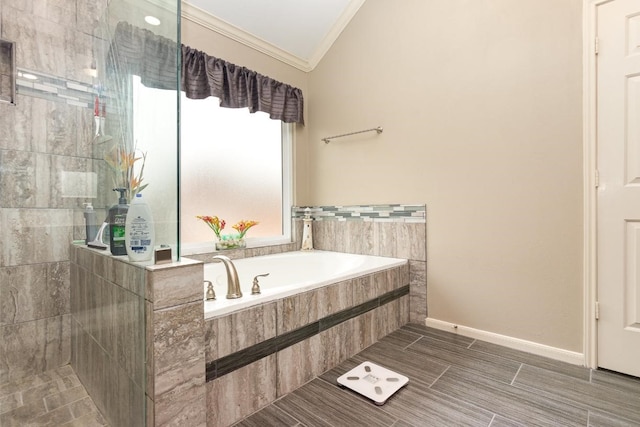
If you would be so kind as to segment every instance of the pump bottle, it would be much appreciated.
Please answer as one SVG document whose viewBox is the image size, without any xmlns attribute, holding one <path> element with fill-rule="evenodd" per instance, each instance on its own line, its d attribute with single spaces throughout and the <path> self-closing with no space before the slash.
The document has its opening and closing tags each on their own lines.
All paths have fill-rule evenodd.
<svg viewBox="0 0 640 427">
<path fill-rule="evenodd" d="M 109 244 L 112 255 L 117 256 L 126 255 L 125 236 L 125 227 L 127 214 L 129 207 L 125 196 L 127 189 L 123 188 L 116 188 L 112 190 L 120 192 L 118 204 L 111 207 L 108 212 L 109 234 Z"/>
<path fill-rule="evenodd" d="M 125 241 L 126 251 L 130 261 L 138 262 L 139 261 L 147 261 L 152 258 L 155 242 L 155 233 L 153 220 L 150 208 L 144 201 L 141 193 L 137 193 L 132 201 L 127 215 L 125 227 Z"/>
</svg>

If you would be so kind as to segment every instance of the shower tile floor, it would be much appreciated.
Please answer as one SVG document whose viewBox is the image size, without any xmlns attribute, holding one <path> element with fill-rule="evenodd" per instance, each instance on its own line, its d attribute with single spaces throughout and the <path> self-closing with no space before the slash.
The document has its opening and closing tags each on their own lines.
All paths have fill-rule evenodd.
<svg viewBox="0 0 640 427">
<path fill-rule="evenodd" d="M 404 427 L 409 426 L 483 426 L 498 427 L 521 426 L 564 426 L 613 427 L 640 426 L 640 379 L 600 370 L 592 370 L 410 323 L 357 355 L 238 423 L 236 427 L 295 426 L 375 427 L 382 426 Z M 364 361 L 370 361 L 409 377 L 409 383 L 380 406 L 336 384 L 337 378 Z"/>
<path fill-rule="evenodd" d="M 70 364 L 62 367 L 35 375 L 16 381 L 0 384 L 0 427 L 48 426 L 63 427 L 83 427 L 106 426 L 107 424 L 75 374 Z"/>
</svg>

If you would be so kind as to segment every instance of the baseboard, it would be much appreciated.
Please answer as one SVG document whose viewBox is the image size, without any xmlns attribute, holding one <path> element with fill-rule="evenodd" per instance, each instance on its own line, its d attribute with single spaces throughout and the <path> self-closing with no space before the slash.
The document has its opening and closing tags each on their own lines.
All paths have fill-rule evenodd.
<svg viewBox="0 0 640 427">
<path fill-rule="evenodd" d="M 468 337 L 477 339 L 522 351 L 581 366 L 585 366 L 585 359 L 583 354 L 541 344 L 521 339 L 459 325 L 431 318 L 425 318 L 425 325 L 432 328 L 455 333 Z"/>
</svg>

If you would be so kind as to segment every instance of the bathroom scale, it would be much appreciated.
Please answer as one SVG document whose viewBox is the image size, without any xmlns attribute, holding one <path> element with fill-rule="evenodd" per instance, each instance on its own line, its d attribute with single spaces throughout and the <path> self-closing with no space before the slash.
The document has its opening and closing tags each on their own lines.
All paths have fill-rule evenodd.
<svg viewBox="0 0 640 427">
<path fill-rule="evenodd" d="M 372 400 L 377 405 L 383 405 L 387 400 L 391 396 L 408 383 L 409 379 L 405 376 L 375 364 L 367 361 L 362 363 L 344 374 L 337 379 L 338 384 L 348 388 Z"/>
</svg>

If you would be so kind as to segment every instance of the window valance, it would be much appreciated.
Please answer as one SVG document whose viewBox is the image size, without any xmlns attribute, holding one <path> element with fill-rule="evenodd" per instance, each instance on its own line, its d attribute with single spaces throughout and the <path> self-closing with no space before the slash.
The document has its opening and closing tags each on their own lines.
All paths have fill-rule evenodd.
<svg viewBox="0 0 640 427">
<path fill-rule="evenodd" d="M 112 72 L 119 74 L 127 73 L 139 75 L 143 84 L 148 87 L 163 89 L 176 89 L 176 74 L 178 67 L 178 54 L 180 54 L 181 72 L 181 88 L 188 98 L 201 99 L 211 96 L 219 98 L 221 106 L 232 108 L 248 108 L 250 112 L 262 111 L 269 114 L 272 119 L 278 119 L 288 123 L 294 122 L 304 124 L 303 111 L 303 96 L 301 90 L 248 69 L 228 62 L 182 44 L 180 52 L 176 52 L 176 42 L 166 38 L 124 22 L 120 22 L 117 26 L 110 46 L 107 63 Z"/>
</svg>

